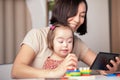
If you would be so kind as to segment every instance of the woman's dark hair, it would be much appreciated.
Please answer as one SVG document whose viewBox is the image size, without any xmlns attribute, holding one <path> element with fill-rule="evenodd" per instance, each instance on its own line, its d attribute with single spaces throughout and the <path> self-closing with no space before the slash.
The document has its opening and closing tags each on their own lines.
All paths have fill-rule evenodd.
<svg viewBox="0 0 120 80">
<path fill-rule="evenodd" d="M 67 26 L 68 24 L 67 19 L 76 15 L 78 11 L 78 7 L 80 3 L 84 2 L 86 6 L 86 14 L 87 14 L 87 11 L 88 8 L 86 0 L 55 0 L 55 4 L 53 8 L 52 15 L 50 22 L 52 24 L 56 23 L 56 22 Z M 81 35 L 85 35 L 83 34 L 87 33 L 87 15 L 86 15 L 85 15 L 85 19 L 83 24 L 77 29 L 77 32 Z"/>
</svg>

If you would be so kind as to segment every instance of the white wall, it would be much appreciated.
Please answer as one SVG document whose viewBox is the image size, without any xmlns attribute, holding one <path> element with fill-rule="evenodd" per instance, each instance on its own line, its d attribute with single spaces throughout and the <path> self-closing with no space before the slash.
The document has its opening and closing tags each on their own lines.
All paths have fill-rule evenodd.
<svg viewBox="0 0 120 80">
<path fill-rule="evenodd" d="M 47 22 L 46 17 L 46 0 L 26 0 L 27 5 L 31 15 L 33 16 L 31 16 L 32 20 L 32 27 L 37 28 L 41 27 L 45 27 L 46 25 L 46 20 Z"/>
<path fill-rule="evenodd" d="M 87 0 L 88 4 L 88 32 L 85 36 L 81 37 L 88 45 L 88 46 L 94 50 L 96 52 L 102 51 L 106 51 L 109 52 L 110 50 L 110 40 L 109 27 L 110 29 L 109 24 L 109 9 L 108 0 Z"/>
</svg>

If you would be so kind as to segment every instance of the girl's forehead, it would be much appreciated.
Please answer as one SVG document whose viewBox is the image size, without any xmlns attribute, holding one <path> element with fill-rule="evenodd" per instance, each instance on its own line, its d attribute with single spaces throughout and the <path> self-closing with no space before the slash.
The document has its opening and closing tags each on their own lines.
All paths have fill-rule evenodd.
<svg viewBox="0 0 120 80">
<path fill-rule="evenodd" d="M 72 34 L 72 29 L 71 31 L 70 27 L 56 27 L 56 28 L 55 32 L 57 33 L 61 33 L 64 32 L 62 33 L 71 32 Z"/>
<path fill-rule="evenodd" d="M 72 30 L 67 28 L 63 29 L 65 28 L 57 28 L 55 32 L 55 36 L 58 37 L 65 37 L 63 38 L 67 37 L 66 38 L 74 36 L 72 34 Z"/>
</svg>

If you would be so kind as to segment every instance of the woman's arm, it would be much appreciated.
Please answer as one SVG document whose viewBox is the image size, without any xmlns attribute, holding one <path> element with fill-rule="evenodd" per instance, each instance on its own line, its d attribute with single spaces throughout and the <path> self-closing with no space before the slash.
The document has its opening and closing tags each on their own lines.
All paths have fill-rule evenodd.
<svg viewBox="0 0 120 80">
<path fill-rule="evenodd" d="M 35 57 L 36 57 L 34 52 L 32 48 L 27 45 L 24 44 L 24 46 L 23 44 L 16 58 L 14 63 L 13 64 L 12 71 L 11 72 L 12 78 L 44 78 L 42 77 L 46 78 L 49 77 L 53 77 L 53 71 L 40 69 L 34 68 L 31 66 L 31 64 Z"/>
<path fill-rule="evenodd" d="M 85 54 L 85 55 L 81 60 L 88 65 L 91 66 L 95 59 L 97 55 L 96 53 L 89 49 L 88 49 Z"/>
</svg>

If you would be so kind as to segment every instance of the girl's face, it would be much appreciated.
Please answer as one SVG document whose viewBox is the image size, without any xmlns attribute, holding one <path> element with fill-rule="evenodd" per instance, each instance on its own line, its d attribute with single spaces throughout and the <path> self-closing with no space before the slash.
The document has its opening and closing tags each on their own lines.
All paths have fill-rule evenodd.
<svg viewBox="0 0 120 80">
<path fill-rule="evenodd" d="M 76 15 L 76 16 L 68 18 L 68 22 L 70 27 L 71 27 L 73 31 L 76 31 L 79 27 L 79 26 L 83 24 L 84 22 L 86 11 L 86 7 L 84 2 L 83 2 L 81 3 L 80 3 L 78 7 L 78 11 Z"/>
<path fill-rule="evenodd" d="M 62 27 L 58 27 L 57 29 L 56 27 L 55 36 L 53 42 L 54 54 L 58 57 L 56 58 L 61 58 L 59 59 L 64 58 L 72 51 L 73 43 L 73 35 L 71 29 Z"/>
</svg>

